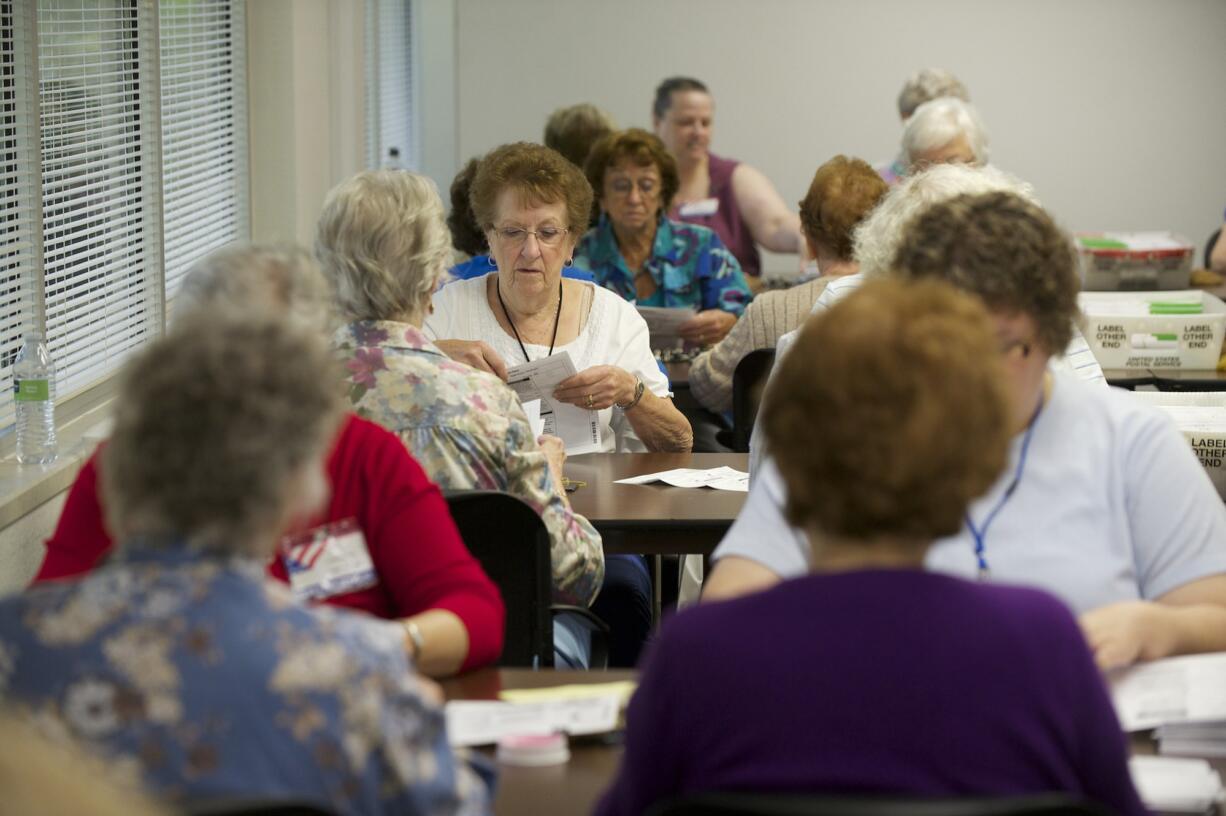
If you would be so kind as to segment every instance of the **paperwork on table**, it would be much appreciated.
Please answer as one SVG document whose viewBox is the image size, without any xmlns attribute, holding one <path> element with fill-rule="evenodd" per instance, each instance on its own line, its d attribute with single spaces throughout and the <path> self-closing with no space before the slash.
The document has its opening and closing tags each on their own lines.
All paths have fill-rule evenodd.
<svg viewBox="0 0 1226 816">
<path fill-rule="evenodd" d="M 637 306 L 637 310 L 647 323 L 650 337 L 650 346 L 653 350 L 672 349 L 682 346 L 683 342 L 679 332 L 681 326 L 697 314 L 694 308 L 680 308 Z"/>
<path fill-rule="evenodd" d="M 646 484 L 659 481 L 672 486 L 684 488 L 695 488 L 706 487 L 735 492 L 749 492 L 749 474 L 726 466 L 716 468 L 703 469 L 682 468 L 620 479 L 614 482 L 620 484 Z"/>
<path fill-rule="evenodd" d="M 558 353 L 512 367 L 508 371 L 508 384 L 515 392 L 523 404 L 539 400 L 538 414 L 542 429 L 535 434 L 545 433 L 562 438 L 568 456 L 600 450 L 601 444 L 599 416 L 597 411 L 583 409 L 553 400 L 552 395 L 558 384 L 577 373 L 568 351 Z"/>
<path fill-rule="evenodd" d="M 1132 779 L 1143 802 L 1151 810 L 1165 812 L 1207 813 L 1223 796 L 1222 783 L 1219 775 L 1205 760 L 1147 756 L 1133 756 L 1129 762 Z"/>
<path fill-rule="evenodd" d="M 1137 731 L 1175 724 L 1226 721 L 1226 652 L 1169 658 L 1138 665 L 1114 672 L 1110 676 L 1111 692 L 1120 721 L 1126 731 Z"/>
<path fill-rule="evenodd" d="M 500 701 L 452 701 L 447 703 L 445 709 L 449 742 L 456 747 L 493 744 L 503 737 L 545 734 L 561 731 L 573 736 L 603 733 L 615 730 L 618 726 L 621 711 L 634 687 L 634 682 L 610 683 L 505 691 Z"/>
</svg>

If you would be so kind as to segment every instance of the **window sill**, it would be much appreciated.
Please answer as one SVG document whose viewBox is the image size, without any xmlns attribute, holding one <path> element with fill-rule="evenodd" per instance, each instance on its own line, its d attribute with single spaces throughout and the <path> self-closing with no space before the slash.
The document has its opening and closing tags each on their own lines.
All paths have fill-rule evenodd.
<svg viewBox="0 0 1226 816">
<path fill-rule="evenodd" d="M 109 434 L 111 401 L 114 395 L 114 379 L 110 378 L 56 406 L 59 455 L 53 463 L 46 465 L 22 465 L 17 462 L 15 451 L 15 434 L 11 433 L 0 444 L 0 528 L 6 527 L 21 518 L 69 487 L 75 479 L 80 467 L 93 452 L 99 442 Z"/>
</svg>

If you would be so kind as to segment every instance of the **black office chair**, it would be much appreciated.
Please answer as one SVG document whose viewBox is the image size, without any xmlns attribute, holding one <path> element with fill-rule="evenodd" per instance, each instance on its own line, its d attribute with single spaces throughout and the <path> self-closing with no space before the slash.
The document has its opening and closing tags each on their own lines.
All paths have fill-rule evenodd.
<svg viewBox="0 0 1226 816">
<path fill-rule="evenodd" d="M 1220 227 L 1209 236 L 1204 253 L 1204 267 L 1207 269 L 1211 268 L 1211 264 L 1210 260 L 1214 249 L 1220 237 L 1222 229 Z"/>
<path fill-rule="evenodd" d="M 733 373 L 733 414 L 732 447 L 735 452 L 748 452 L 750 438 L 764 389 L 775 361 L 775 349 L 756 349 L 741 359 Z"/>
<path fill-rule="evenodd" d="M 815 795 L 760 793 L 707 793 L 657 804 L 647 812 L 649 816 L 1109 816 L 1105 808 L 1065 794 L 1048 794 L 1003 798 L 930 798 L 863 795 Z"/>
<path fill-rule="evenodd" d="M 506 610 L 506 627 L 503 651 L 498 662 L 502 666 L 536 668 L 554 666 L 552 615 L 564 611 L 572 611 L 591 620 L 596 630 L 592 638 L 591 666 L 599 669 L 608 665 L 608 627 L 587 609 L 551 604 L 552 582 L 549 533 L 539 515 L 521 499 L 506 493 L 480 490 L 444 490 L 452 517 L 466 546 L 501 592 Z"/>
</svg>

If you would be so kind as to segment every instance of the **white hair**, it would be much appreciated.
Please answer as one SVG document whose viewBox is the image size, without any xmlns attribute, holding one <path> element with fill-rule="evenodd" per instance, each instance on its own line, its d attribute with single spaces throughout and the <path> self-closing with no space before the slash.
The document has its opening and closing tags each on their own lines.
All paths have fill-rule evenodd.
<svg viewBox="0 0 1226 816">
<path fill-rule="evenodd" d="M 993 167 L 974 167 L 958 164 L 940 164 L 909 177 L 891 191 L 857 228 L 854 235 L 854 256 L 859 265 L 859 271 L 866 276 L 882 276 L 890 270 L 908 224 L 931 205 L 963 195 L 975 195 L 993 192 L 1010 192 L 1037 206 L 1041 206 L 1031 185 L 1012 175 Z"/>
<path fill-rule="evenodd" d="M 451 260 L 451 241 L 437 187 L 429 177 L 407 171 L 381 170 L 362 172 L 341 183 L 328 193 L 318 224 L 315 250 L 324 272 L 333 285 L 339 312 L 348 320 L 400 320 L 426 309 Z"/>
<path fill-rule="evenodd" d="M 925 68 L 909 77 L 898 96 L 898 108 L 900 117 L 905 119 L 911 116 L 919 106 L 926 102 L 942 97 L 953 97 L 966 101 L 970 101 L 969 93 L 961 81 L 951 73 L 943 69 L 935 68 Z"/>
<path fill-rule="evenodd" d="M 988 133 L 975 107 L 969 103 L 953 97 L 943 97 L 922 104 L 907 122 L 902 137 L 902 155 L 907 165 L 912 166 L 919 155 L 928 151 L 941 148 L 961 136 L 965 137 L 979 165 L 987 165 L 989 158 Z"/>
<path fill-rule="evenodd" d="M 233 244 L 209 254 L 189 270 L 173 303 L 173 316 L 175 323 L 197 309 L 207 307 L 226 311 L 255 308 L 266 309 L 305 331 L 322 334 L 330 330 L 332 319 L 332 296 L 328 285 L 318 265 L 309 252 L 293 244 L 248 245 Z"/>
</svg>

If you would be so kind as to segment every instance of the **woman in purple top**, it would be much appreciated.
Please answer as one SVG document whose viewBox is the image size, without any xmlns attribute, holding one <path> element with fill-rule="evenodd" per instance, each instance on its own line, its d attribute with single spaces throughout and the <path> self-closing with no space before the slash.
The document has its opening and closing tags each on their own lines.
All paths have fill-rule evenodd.
<svg viewBox="0 0 1226 816">
<path fill-rule="evenodd" d="M 653 126 L 656 133 L 676 159 L 681 184 L 669 214 L 671 218 L 712 228 L 738 261 L 745 275 L 752 279 L 761 276 L 761 262 L 757 244 L 775 252 L 794 253 L 801 251 L 800 226 L 796 212 L 788 208 L 769 179 L 753 167 L 709 153 L 713 112 L 713 100 L 706 86 L 695 78 L 673 77 L 663 81 L 657 88 L 653 108 Z"/>
<path fill-rule="evenodd" d="M 596 810 L 602 816 L 643 813 L 655 801 L 709 791 L 875 794 L 922 797 L 979 797 L 1064 792 L 1105 805 L 1115 814 L 1146 814 L 1128 774 L 1126 743 L 1100 676 L 1073 615 L 1055 598 L 1036 590 L 974 582 L 922 571 L 929 542 L 959 530 L 968 504 L 995 481 L 1007 462 L 1011 408 L 1000 342 L 983 306 L 944 283 L 879 281 L 866 284 L 803 329 L 794 350 L 780 362 L 762 420 L 787 489 L 789 521 L 807 531 L 814 550 L 814 573 L 738 599 L 700 606 L 670 619 L 651 648 L 627 716 L 626 751 L 618 777 Z M 821 358 L 821 376 L 814 376 L 812 360 Z"/>
</svg>

